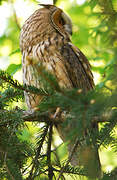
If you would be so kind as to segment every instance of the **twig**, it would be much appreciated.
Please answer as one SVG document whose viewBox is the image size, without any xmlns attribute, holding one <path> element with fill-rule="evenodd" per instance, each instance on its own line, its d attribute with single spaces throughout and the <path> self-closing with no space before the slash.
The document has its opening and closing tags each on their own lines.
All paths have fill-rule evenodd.
<svg viewBox="0 0 117 180">
<path fill-rule="evenodd" d="M 15 114 L 20 113 L 22 113 L 18 115 L 20 115 L 20 119 L 21 119 L 25 122 L 45 122 L 46 124 L 50 124 L 51 122 L 55 125 L 57 125 L 63 123 L 63 121 L 61 117 L 58 117 L 58 116 L 53 119 L 52 116 L 48 111 L 46 112 L 40 113 L 42 112 L 37 112 L 29 113 L 28 111 L 24 111 L 19 109 L 19 112 L 15 109 L 11 111 L 5 110 L 0 110 L 0 116 L 2 119 L 2 121 L 0 121 L 0 126 L 5 126 L 3 125 L 11 124 L 12 122 L 12 120 L 15 115 Z M 109 119 L 105 117 L 100 117 L 94 116 L 92 119 L 92 123 L 100 123 L 111 122 L 109 121 L 110 117 Z M 7 119 L 7 114 L 9 115 L 9 119 Z"/>
<path fill-rule="evenodd" d="M 64 166 L 60 169 L 60 173 L 58 179 L 56 180 L 59 180 L 62 175 L 63 174 L 65 169 L 71 160 L 74 153 L 79 143 L 79 139 L 77 139 L 75 144 L 74 145 L 70 155 L 65 165 L 66 166 Z"/>
<path fill-rule="evenodd" d="M 51 122 L 49 129 L 49 135 L 48 142 L 47 155 L 48 171 L 48 176 L 49 180 L 52 180 L 54 173 L 53 174 L 53 169 L 51 163 L 51 150 L 52 136 L 52 131 L 53 125 Z"/>
<path fill-rule="evenodd" d="M 12 180 L 16 180 L 15 179 L 11 173 L 6 163 L 5 162 L 6 168 L 6 169 L 9 175 Z"/>
<path fill-rule="evenodd" d="M 4 156 L 4 164 L 7 166 L 5 166 L 7 171 L 10 176 L 12 180 L 16 180 L 15 179 L 12 175 L 7 165 L 6 159 L 7 160 L 8 151 L 7 148 Z M 14 133 L 15 127 L 18 125 L 16 124 L 13 128 L 13 129 L 8 139 L 8 143 L 10 143 L 10 141 L 12 137 L 12 136 Z"/>
<path fill-rule="evenodd" d="M 25 110 L 23 117 L 22 115 L 23 121 L 33 122 L 37 121 L 35 122 L 44 122 L 50 125 L 50 123 L 51 123 L 55 124 L 53 125 L 60 124 L 64 121 L 61 120 L 63 119 L 61 118 L 57 116 L 58 117 L 53 116 L 48 112 L 44 112 L 42 113 L 38 112 L 34 112 L 30 114 L 27 114 L 26 116 L 26 112 Z M 56 118 L 53 118 L 54 117 Z"/>
<path fill-rule="evenodd" d="M 46 122 L 48 125 L 51 121 L 52 123 L 52 120 L 49 115 L 49 112 L 42 112 L 44 113 L 37 112 L 29 113 L 26 111 L 24 111 L 23 114 L 22 119 L 23 117 L 23 121 L 33 122 L 31 121 L 36 122 L 34 121 L 41 122 Z"/>
<path fill-rule="evenodd" d="M 57 2 L 57 0 L 53 0 L 53 1 L 54 6 Z"/>
<path fill-rule="evenodd" d="M 29 177 L 26 179 L 29 180 L 34 179 L 32 178 L 33 174 L 33 171 L 37 163 L 39 155 L 40 155 L 41 149 L 43 145 L 45 138 L 47 134 L 49 125 L 47 125 L 43 133 L 42 139 L 38 148 L 37 151 L 35 158 L 33 162 L 33 164 Z"/>
<path fill-rule="evenodd" d="M 21 90 L 27 92 L 31 92 L 29 93 L 40 95 L 49 96 L 49 94 L 44 91 L 41 90 L 33 86 L 31 86 L 21 85 L 17 80 L 13 80 L 13 78 L 8 74 L 3 71 L 0 70 L 0 79 L 1 79 L 10 84 L 14 87 Z M 34 89 L 31 89 L 32 88 Z"/>
<path fill-rule="evenodd" d="M 69 173 L 74 175 L 87 176 L 87 175 L 88 174 L 83 172 L 83 168 L 75 168 L 75 171 L 74 172 L 68 169 L 64 169 L 64 173 L 66 174 L 70 174 Z M 60 170 L 53 167 L 52 166 L 53 171 L 58 172 L 56 173 L 60 173 Z M 48 169 L 47 169 L 43 171 L 41 172 L 43 173 L 48 172 Z M 41 175 L 39 174 L 35 175 L 37 176 Z M 63 174 L 62 177 L 64 177 Z"/>
<path fill-rule="evenodd" d="M 15 21 L 17 26 L 20 32 L 21 29 L 20 24 L 19 24 L 17 16 L 16 11 L 13 5 L 14 4 L 12 4 L 14 15 Z"/>
<path fill-rule="evenodd" d="M 8 1 L 12 6 L 11 5 L 13 12 L 16 24 L 19 30 L 21 30 L 20 23 L 19 25 L 18 19 L 16 14 L 16 10 L 15 9 L 13 0 L 10 0 Z"/>
<path fill-rule="evenodd" d="M 92 123 L 101 123 L 110 122 L 107 117 L 107 120 L 106 117 L 101 116 L 103 117 L 94 116 L 92 119 Z"/>
</svg>

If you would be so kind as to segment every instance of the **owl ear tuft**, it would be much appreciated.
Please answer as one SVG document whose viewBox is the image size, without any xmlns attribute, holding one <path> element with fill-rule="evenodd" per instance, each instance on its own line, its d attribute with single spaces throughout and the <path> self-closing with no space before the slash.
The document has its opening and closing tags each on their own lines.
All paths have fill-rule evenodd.
<svg viewBox="0 0 117 180">
<path fill-rule="evenodd" d="M 54 5 L 48 4 L 39 4 L 37 5 L 42 6 L 48 9 Z"/>
</svg>

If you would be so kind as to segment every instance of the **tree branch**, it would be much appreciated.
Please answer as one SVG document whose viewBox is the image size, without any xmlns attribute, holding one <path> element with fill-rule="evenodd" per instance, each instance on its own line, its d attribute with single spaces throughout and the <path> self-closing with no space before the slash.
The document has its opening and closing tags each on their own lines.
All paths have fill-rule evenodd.
<svg viewBox="0 0 117 180">
<path fill-rule="evenodd" d="M 62 175 L 63 174 L 65 169 L 68 165 L 71 160 L 76 149 L 79 143 L 79 139 L 77 139 L 75 144 L 74 145 L 70 155 L 65 165 L 66 166 L 64 166 L 60 169 L 60 173 L 58 179 L 56 180 L 59 180 Z"/>
<path fill-rule="evenodd" d="M 34 178 L 31 176 L 35 176 L 33 174 L 33 171 L 38 161 L 38 158 L 40 154 L 41 150 L 42 147 L 45 140 L 46 134 L 47 136 L 48 128 L 50 126 L 47 125 L 43 133 L 42 138 L 36 153 L 35 159 L 33 161 L 33 165 L 31 170 L 30 173 L 29 177 L 26 179 L 29 180 Z"/>
<path fill-rule="evenodd" d="M 6 168 L 6 169 L 11 179 L 11 180 L 15 180 L 15 179 L 11 173 L 6 163 L 5 162 Z"/>
<path fill-rule="evenodd" d="M 52 131 L 53 125 L 51 122 L 49 129 L 49 134 L 48 143 L 47 154 L 47 158 L 48 170 L 48 174 L 49 180 L 52 180 L 53 176 L 54 175 L 52 166 L 51 161 L 51 150 L 52 136 Z"/>
<path fill-rule="evenodd" d="M 19 31 L 21 31 L 21 29 L 20 25 L 18 21 L 18 19 L 15 8 L 14 8 L 13 4 L 12 4 L 14 16 L 15 22 Z"/>
<path fill-rule="evenodd" d="M 18 81 L 13 79 L 9 74 L 1 70 L 0 71 L 0 79 L 1 79 L 6 82 L 13 86 L 14 87 L 21 90 L 27 92 L 31 92 L 29 93 L 40 95 L 48 96 L 50 95 L 41 89 L 35 88 L 37 87 L 31 86 L 21 85 Z"/>
<path fill-rule="evenodd" d="M 57 2 L 57 0 L 53 0 L 53 1 L 54 6 Z"/>
<path fill-rule="evenodd" d="M 42 112 L 42 113 L 38 111 L 31 113 L 27 112 L 29 111 L 24 111 L 19 109 L 15 109 L 11 111 L 5 110 L 0 110 L 0 126 L 1 126 L 5 125 L 4 126 L 8 124 L 11 124 L 12 122 L 12 118 L 14 122 L 14 120 L 15 114 L 19 113 L 20 119 L 21 119 L 25 122 L 44 122 L 49 125 L 51 124 L 49 123 L 53 123 L 55 125 L 63 123 L 65 121 L 62 119 L 63 118 L 59 116 L 53 117 L 53 115 L 49 113 L 51 112 L 46 111 L 48 112 Z M 92 118 L 92 123 L 101 123 L 110 122 L 108 118 L 104 117 L 98 117 L 96 116 Z"/>
</svg>

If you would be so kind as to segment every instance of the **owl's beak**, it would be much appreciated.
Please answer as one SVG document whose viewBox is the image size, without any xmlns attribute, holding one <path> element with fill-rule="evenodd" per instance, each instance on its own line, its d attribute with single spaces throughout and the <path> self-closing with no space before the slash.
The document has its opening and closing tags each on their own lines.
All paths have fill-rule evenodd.
<svg viewBox="0 0 117 180">
<path fill-rule="evenodd" d="M 72 30 L 70 25 L 69 24 L 65 24 L 64 27 L 65 31 L 67 31 L 71 36 L 72 34 Z"/>
</svg>

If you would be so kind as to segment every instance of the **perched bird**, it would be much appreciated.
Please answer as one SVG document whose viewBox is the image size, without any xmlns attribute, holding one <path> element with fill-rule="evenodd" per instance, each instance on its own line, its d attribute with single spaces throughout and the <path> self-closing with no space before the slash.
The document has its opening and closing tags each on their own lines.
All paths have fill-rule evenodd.
<svg viewBox="0 0 117 180">
<path fill-rule="evenodd" d="M 93 76 L 90 69 L 90 65 L 87 59 L 83 53 L 76 47 L 72 43 L 70 39 L 70 35 L 72 34 L 72 23 L 70 18 L 59 8 L 53 5 L 47 5 L 41 5 L 44 7 L 35 11 L 25 22 L 22 28 L 20 36 L 20 46 L 22 54 L 23 81 L 27 85 L 32 85 L 38 88 L 42 87 L 41 86 L 39 68 L 38 64 L 42 63 L 46 70 L 52 73 L 56 78 L 60 87 L 69 89 L 76 88 L 83 89 L 84 92 L 94 89 L 94 85 Z M 90 172 L 89 175 L 99 177 L 101 176 L 101 167 L 98 152 L 97 148 L 90 145 L 86 147 L 81 145 L 81 147 L 76 149 L 80 152 L 80 155 L 76 153 L 73 157 L 71 161 L 72 165 L 82 165 L 88 167 L 89 171 L 93 171 L 93 173 Z M 43 97 L 41 96 L 25 92 L 25 100 L 30 111 L 35 111 L 41 101 Z M 67 134 L 62 133 L 61 126 L 58 126 L 59 135 L 63 137 L 63 141 L 65 141 Z M 69 148 L 69 152 L 73 144 L 70 144 L 68 150 Z M 91 166 L 89 165 L 91 161 Z"/>
</svg>

